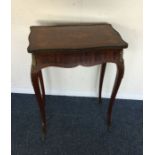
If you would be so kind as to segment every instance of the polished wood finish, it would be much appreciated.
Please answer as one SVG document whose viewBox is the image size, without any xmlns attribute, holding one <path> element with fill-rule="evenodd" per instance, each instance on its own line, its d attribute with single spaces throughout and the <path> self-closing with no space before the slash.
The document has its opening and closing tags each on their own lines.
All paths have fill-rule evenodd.
<svg viewBox="0 0 155 155">
<path fill-rule="evenodd" d="M 50 52 L 54 51 L 58 51 L 60 50 L 64 52 L 65 51 L 77 51 L 83 49 L 83 50 L 95 48 L 106 49 L 110 49 L 117 48 L 121 49 L 127 47 L 127 43 L 122 40 L 118 32 L 114 29 L 112 27 L 110 24 L 96 24 L 92 25 L 82 25 L 74 26 L 70 25 L 66 26 L 32 26 L 31 28 L 31 32 L 29 38 L 29 39 L 31 43 L 28 48 L 29 53 L 35 52 L 33 51 L 37 52 L 41 50 L 50 50 Z"/>
<path fill-rule="evenodd" d="M 107 115 L 107 121 L 110 126 L 112 118 L 112 109 L 117 92 L 121 83 L 124 71 L 123 48 L 127 48 L 128 44 L 124 41 L 122 39 L 118 32 L 109 24 L 105 23 L 105 24 L 80 25 L 50 26 L 35 26 L 31 27 L 31 32 L 29 38 L 30 43 L 28 48 L 28 52 L 32 54 L 32 63 L 31 74 L 32 84 L 34 88 L 40 110 L 41 115 L 42 127 L 45 134 L 46 132 L 46 128 L 45 103 L 45 92 L 41 70 L 43 68 L 50 66 L 64 67 L 66 68 L 75 67 L 79 65 L 86 66 L 101 65 L 100 79 L 99 84 L 99 103 L 101 103 L 101 95 L 104 75 L 105 73 L 106 64 L 110 62 L 111 63 L 115 63 L 117 67 L 117 73 L 112 93 L 109 104 Z"/>
</svg>

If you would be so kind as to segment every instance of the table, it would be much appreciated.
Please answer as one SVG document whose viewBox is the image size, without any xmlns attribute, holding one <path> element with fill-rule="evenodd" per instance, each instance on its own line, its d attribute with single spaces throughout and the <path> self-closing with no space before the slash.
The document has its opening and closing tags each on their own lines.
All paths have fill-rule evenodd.
<svg viewBox="0 0 155 155">
<path fill-rule="evenodd" d="M 31 26 L 30 28 L 29 43 L 28 52 L 32 54 L 31 77 L 33 87 L 35 92 L 39 107 L 41 116 L 42 128 L 43 132 L 46 133 L 47 127 L 45 109 L 45 92 L 42 73 L 40 69 L 50 66 L 64 67 L 67 68 L 71 67 L 75 67 L 79 65 L 86 66 L 101 65 L 100 77 L 99 84 L 99 103 L 101 103 L 101 99 L 102 85 L 104 77 L 106 65 L 108 62 L 115 63 L 117 67 L 117 71 L 115 80 L 111 96 L 107 113 L 107 121 L 108 125 L 111 125 L 112 117 L 112 106 L 113 108 L 115 98 L 123 77 L 124 71 L 123 49 L 128 47 L 128 44 L 124 41 L 122 39 L 119 33 L 113 28 L 111 24 L 107 23 L 101 23 L 99 24 L 82 24 L 68 25 L 46 26 Z"/>
</svg>

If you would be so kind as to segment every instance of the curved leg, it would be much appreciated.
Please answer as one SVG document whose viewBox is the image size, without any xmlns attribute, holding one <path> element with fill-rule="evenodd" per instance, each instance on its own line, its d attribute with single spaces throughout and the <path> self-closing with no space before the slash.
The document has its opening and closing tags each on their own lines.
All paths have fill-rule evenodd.
<svg viewBox="0 0 155 155">
<path fill-rule="evenodd" d="M 42 128 L 44 134 L 46 134 L 46 123 L 45 108 L 45 103 L 43 98 L 41 94 L 41 91 L 39 85 L 39 79 L 40 71 L 36 71 L 34 67 L 32 65 L 31 72 L 31 77 L 32 83 L 35 93 L 38 103 L 41 116 Z M 43 82 L 42 80 L 41 84 Z"/>
<path fill-rule="evenodd" d="M 106 63 L 103 63 L 101 66 L 100 75 L 99 88 L 99 103 L 101 103 L 101 100 L 102 88 L 104 77 L 106 65 Z"/>
<path fill-rule="evenodd" d="M 43 80 L 42 73 L 40 69 L 39 74 L 39 78 L 41 86 L 42 96 L 44 102 L 45 104 L 45 92 Z"/>
<path fill-rule="evenodd" d="M 116 95 L 118 91 L 119 87 L 121 83 L 122 77 L 123 79 L 124 71 L 124 63 L 123 58 L 120 62 L 116 63 L 117 69 L 117 71 L 114 85 L 111 96 L 109 103 L 108 111 L 107 116 L 107 122 L 109 126 L 111 125 L 112 117 L 112 110 L 114 103 Z"/>
</svg>

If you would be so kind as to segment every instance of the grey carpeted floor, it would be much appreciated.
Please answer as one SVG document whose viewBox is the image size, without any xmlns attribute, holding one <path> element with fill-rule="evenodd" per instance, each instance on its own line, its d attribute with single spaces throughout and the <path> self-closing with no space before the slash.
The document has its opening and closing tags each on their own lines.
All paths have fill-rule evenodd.
<svg viewBox="0 0 155 155">
<path fill-rule="evenodd" d="M 108 104 L 108 99 L 104 99 L 102 105 L 99 105 L 97 98 L 71 97 L 50 96 L 46 96 L 46 106 L 48 126 L 48 131 L 46 139 L 44 142 L 41 140 L 40 123 L 40 117 L 36 99 L 34 95 L 20 94 L 12 94 L 12 155 L 143 155 L 143 106 L 142 101 L 132 100 L 117 100 L 113 110 L 113 119 L 112 126 L 109 131 L 106 124 L 106 112 Z"/>
</svg>

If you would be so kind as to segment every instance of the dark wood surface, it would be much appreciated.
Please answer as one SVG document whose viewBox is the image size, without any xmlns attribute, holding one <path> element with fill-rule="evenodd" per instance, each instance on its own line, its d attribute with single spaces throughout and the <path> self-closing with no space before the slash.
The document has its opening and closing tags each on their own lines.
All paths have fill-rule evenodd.
<svg viewBox="0 0 155 155">
<path fill-rule="evenodd" d="M 43 132 L 46 133 L 47 128 L 45 106 L 45 91 L 41 69 L 47 67 L 51 66 L 64 67 L 74 67 L 80 65 L 86 66 L 101 65 L 101 68 L 99 84 L 99 103 L 103 103 L 101 101 L 102 88 L 104 76 L 105 74 L 106 64 L 110 62 L 116 64 L 117 70 L 115 81 L 109 103 L 107 114 L 107 119 L 108 125 L 111 125 L 112 117 L 112 110 L 116 96 L 124 74 L 124 69 L 123 48 L 127 48 L 128 44 L 124 41 L 122 39 L 119 33 L 109 24 L 102 24 L 96 25 L 83 25 L 49 26 L 35 26 L 31 27 L 31 32 L 29 38 L 30 43 L 28 48 L 28 52 L 32 53 L 32 57 L 31 76 L 32 84 L 37 98 L 38 104 L 40 110 L 42 126 Z"/>
<path fill-rule="evenodd" d="M 127 43 L 124 41 L 122 39 L 118 32 L 109 24 L 98 24 L 94 25 L 83 25 L 75 26 L 77 25 L 70 26 L 72 25 L 58 26 L 32 26 L 31 28 L 31 32 L 29 38 L 29 39 L 31 43 L 29 47 L 28 46 L 28 51 L 31 52 L 43 50 L 57 51 L 59 50 L 68 51 L 82 49 L 98 48 L 102 49 L 104 48 L 108 49 L 117 48 L 121 49 L 127 47 Z"/>
</svg>

